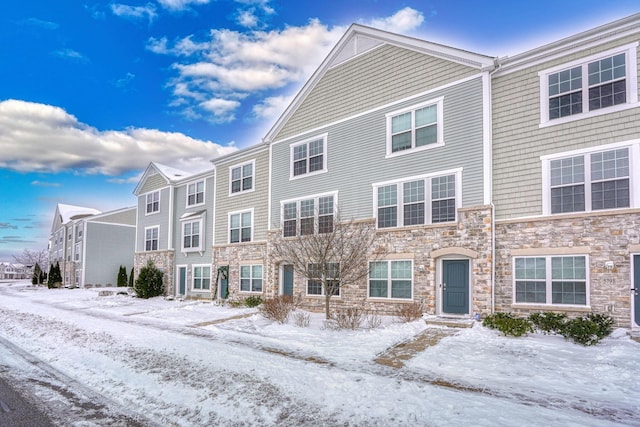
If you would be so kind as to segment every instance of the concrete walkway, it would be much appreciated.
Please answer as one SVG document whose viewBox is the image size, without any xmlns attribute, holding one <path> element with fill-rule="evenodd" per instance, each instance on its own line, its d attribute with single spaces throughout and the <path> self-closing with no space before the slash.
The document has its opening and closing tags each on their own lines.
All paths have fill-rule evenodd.
<svg viewBox="0 0 640 427">
<path fill-rule="evenodd" d="M 425 350 L 427 347 L 436 345 L 441 340 L 446 337 L 454 335 L 459 332 L 459 329 L 446 327 L 444 328 L 429 328 L 409 340 L 400 343 L 388 349 L 377 357 L 374 361 L 379 364 L 395 368 L 402 368 L 405 362 L 413 358 L 417 354 Z"/>
</svg>

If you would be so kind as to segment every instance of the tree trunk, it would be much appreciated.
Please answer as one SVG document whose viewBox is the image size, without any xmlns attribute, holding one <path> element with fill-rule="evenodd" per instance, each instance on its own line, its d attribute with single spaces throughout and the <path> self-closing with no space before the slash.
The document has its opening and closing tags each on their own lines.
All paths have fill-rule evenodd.
<svg viewBox="0 0 640 427">
<path fill-rule="evenodd" d="M 327 321 L 329 318 L 330 320 L 330 300 L 331 294 L 325 290 L 325 311 Z"/>
</svg>

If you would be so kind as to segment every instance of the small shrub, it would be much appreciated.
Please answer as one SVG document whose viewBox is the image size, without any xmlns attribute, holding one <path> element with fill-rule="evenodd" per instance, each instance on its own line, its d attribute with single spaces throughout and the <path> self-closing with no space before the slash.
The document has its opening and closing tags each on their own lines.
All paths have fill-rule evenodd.
<svg viewBox="0 0 640 427">
<path fill-rule="evenodd" d="M 543 312 L 545 313 L 533 313 L 529 316 L 529 320 L 533 323 L 534 327 L 541 331 L 545 334 L 558 333 L 562 334 L 567 321 L 567 315 L 563 313 Z"/>
<path fill-rule="evenodd" d="M 261 314 L 266 318 L 277 322 L 281 324 L 287 323 L 289 316 L 295 308 L 292 296 L 281 295 L 273 298 L 264 300 L 260 308 Z"/>
<path fill-rule="evenodd" d="M 151 260 L 149 260 L 146 266 L 141 268 L 137 279 L 134 286 L 134 291 L 138 297 L 146 299 L 162 295 L 164 292 L 163 277 L 164 273 L 157 268 Z"/>
<path fill-rule="evenodd" d="M 423 313 L 423 305 L 416 302 L 408 304 L 401 304 L 397 307 L 395 312 L 395 316 L 400 322 L 407 323 L 414 321 L 421 318 Z"/>
<path fill-rule="evenodd" d="M 127 276 L 126 267 L 121 265 L 120 265 L 117 277 L 117 287 L 123 287 L 127 286 L 128 280 Z"/>
<path fill-rule="evenodd" d="M 368 313 L 365 317 L 364 323 L 366 324 L 369 329 L 375 329 L 381 326 L 382 322 L 382 318 L 378 315 L 374 313 Z"/>
<path fill-rule="evenodd" d="M 512 336 L 519 337 L 529 333 L 533 332 L 533 328 L 530 322 L 527 318 L 518 318 L 509 313 L 504 313 L 500 312 L 487 316 L 483 321 L 483 326 L 493 329 L 496 329 L 506 336 Z"/>
<path fill-rule="evenodd" d="M 296 311 L 293 315 L 295 325 L 302 328 L 303 327 L 308 327 L 310 324 L 310 314 L 306 312 L 300 311 Z"/>
<path fill-rule="evenodd" d="M 335 323 L 336 329 L 349 329 L 353 330 L 357 329 L 361 326 L 363 319 L 363 312 L 360 308 L 356 307 L 348 307 L 350 308 L 339 309 L 333 314 L 331 318 Z"/>
<path fill-rule="evenodd" d="M 592 313 L 586 316 L 573 319 L 567 322 L 563 331 L 565 338 L 570 339 L 575 342 L 587 346 L 595 345 L 602 339 L 611 333 L 613 324 L 613 320 L 610 316 Z"/>
<path fill-rule="evenodd" d="M 245 297 L 244 303 L 247 307 L 251 308 L 256 307 L 263 303 L 263 300 L 261 296 L 250 296 L 246 298 Z"/>
</svg>

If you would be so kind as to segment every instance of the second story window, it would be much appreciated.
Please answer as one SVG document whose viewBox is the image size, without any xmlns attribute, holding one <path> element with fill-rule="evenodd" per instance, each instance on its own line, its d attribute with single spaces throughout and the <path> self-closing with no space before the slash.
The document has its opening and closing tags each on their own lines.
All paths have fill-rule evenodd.
<svg viewBox="0 0 640 427">
<path fill-rule="evenodd" d="M 187 206 L 191 206 L 205 203 L 204 202 L 204 190 L 205 184 L 204 180 L 193 183 L 187 185 Z"/>
<path fill-rule="evenodd" d="M 288 202 L 284 202 L 282 206 L 283 230 L 284 237 L 290 237 L 298 235 L 304 235 L 328 233 L 333 232 L 333 221 L 335 213 L 334 195 L 328 195 Z"/>
<path fill-rule="evenodd" d="M 247 212 L 233 213 L 229 215 L 229 222 L 230 226 L 229 233 L 229 243 L 250 242 L 252 239 L 252 211 L 245 211 Z"/>
<path fill-rule="evenodd" d="M 247 191 L 253 190 L 254 180 L 254 162 L 252 162 L 237 166 L 230 169 L 230 193 L 235 194 Z"/>
<path fill-rule="evenodd" d="M 145 209 L 146 214 L 150 214 L 159 212 L 159 204 L 160 194 L 159 190 L 154 192 L 146 194 L 146 211 Z"/>
<path fill-rule="evenodd" d="M 295 144 L 291 146 L 291 178 L 299 177 L 319 173 L 326 171 L 326 142 L 327 138 L 324 134 L 323 136 L 318 137 Z"/>
<path fill-rule="evenodd" d="M 158 246 L 159 238 L 159 227 L 157 226 L 155 227 L 145 228 L 145 251 L 154 251 L 158 250 L 159 244 Z"/>
<path fill-rule="evenodd" d="M 443 121 L 442 116 L 443 98 L 435 100 L 406 109 L 387 114 L 387 155 L 400 154 L 404 152 L 416 150 L 426 149 L 443 145 Z"/>
<path fill-rule="evenodd" d="M 183 245 L 182 247 L 183 251 L 194 251 L 201 250 L 202 247 L 201 242 L 201 236 L 202 222 L 199 220 L 196 221 L 184 222 L 182 226 L 183 232 Z"/>
<path fill-rule="evenodd" d="M 543 124 L 547 122 L 556 123 L 599 114 L 611 111 L 611 107 L 625 108 L 632 104 L 637 104 L 637 90 L 634 90 L 637 73 L 636 68 L 636 44 L 634 44 L 579 60 L 543 71 L 539 73 L 540 79 L 542 105 L 541 120 Z"/>
<path fill-rule="evenodd" d="M 375 185 L 374 194 L 377 204 L 376 215 L 378 228 L 397 227 L 456 221 L 456 210 L 459 196 L 457 196 L 457 174 L 447 174 L 447 175 L 419 178 L 410 178 L 404 181 Z"/>
<path fill-rule="evenodd" d="M 570 156 L 549 160 L 546 166 L 548 170 L 549 194 L 548 211 L 553 214 L 590 211 L 630 207 L 630 168 L 629 147 Z"/>
</svg>

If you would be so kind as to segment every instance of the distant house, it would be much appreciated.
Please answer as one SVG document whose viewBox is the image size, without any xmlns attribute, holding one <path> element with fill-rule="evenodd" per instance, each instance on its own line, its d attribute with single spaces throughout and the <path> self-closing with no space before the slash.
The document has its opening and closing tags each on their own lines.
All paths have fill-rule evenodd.
<svg viewBox="0 0 640 427">
<path fill-rule="evenodd" d="M 32 274 L 31 269 L 21 264 L 5 262 L 0 262 L 0 280 L 19 280 L 32 278 L 31 277 Z"/>
<path fill-rule="evenodd" d="M 130 207 L 103 213 L 95 209 L 58 203 L 54 217 L 49 245 L 49 259 L 52 264 L 59 263 L 63 279 L 63 286 L 72 287 L 102 286 L 115 285 L 119 268 L 122 264 L 129 272 L 133 266 L 134 254 L 136 208 Z M 42 266 L 46 273 L 49 266 Z"/>
<path fill-rule="evenodd" d="M 138 199 L 136 224 L 135 261 L 136 273 L 151 260 L 164 274 L 164 283 L 167 294 L 183 297 L 210 297 L 212 293 L 212 248 L 214 191 L 214 168 L 198 173 L 185 172 L 153 162 L 148 166 L 134 191 Z"/>
</svg>

